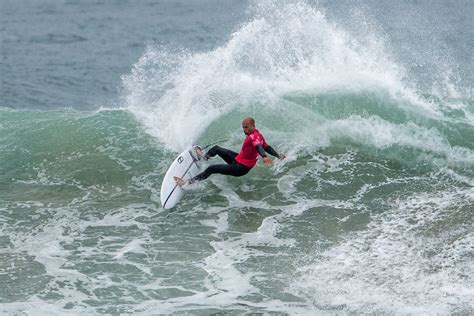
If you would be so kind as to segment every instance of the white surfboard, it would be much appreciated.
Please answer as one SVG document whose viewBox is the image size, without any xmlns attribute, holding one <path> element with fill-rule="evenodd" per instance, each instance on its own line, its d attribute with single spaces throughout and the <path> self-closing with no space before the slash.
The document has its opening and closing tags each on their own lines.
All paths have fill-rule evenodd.
<svg viewBox="0 0 474 316">
<path fill-rule="evenodd" d="M 165 209 L 169 209 L 175 206 L 179 201 L 184 193 L 182 188 L 175 183 L 174 176 L 187 180 L 195 176 L 201 172 L 201 163 L 200 159 L 201 155 L 201 148 L 198 146 L 192 146 L 180 154 L 173 162 L 166 173 L 162 183 L 160 195 L 162 207 Z"/>
</svg>

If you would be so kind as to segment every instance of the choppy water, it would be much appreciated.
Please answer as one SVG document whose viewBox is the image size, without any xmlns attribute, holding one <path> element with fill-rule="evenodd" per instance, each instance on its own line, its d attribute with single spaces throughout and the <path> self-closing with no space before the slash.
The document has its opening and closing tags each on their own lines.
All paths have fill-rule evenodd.
<svg viewBox="0 0 474 316">
<path fill-rule="evenodd" d="M 473 314 L 474 108 L 472 93 L 472 5 L 469 1 L 451 4 L 405 1 L 393 4 L 386 2 L 287 2 L 265 1 L 243 3 L 230 1 L 154 2 L 2 2 L 2 37 L 0 125 L 0 313 L 20 315 L 83 314 L 195 315 L 288 314 Z M 225 138 L 223 146 L 238 150 L 243 139 L 239 121 L 246 115 L 252 115 L 268 142 L 288 157 L 269 168 L 260 164 L 243 178 L 213 176 L 186 194 L 177 208 L 166 212 L 159 205 L 160 182 L 176 153 L 191 144 L 206 144 Z"/>
</svg>

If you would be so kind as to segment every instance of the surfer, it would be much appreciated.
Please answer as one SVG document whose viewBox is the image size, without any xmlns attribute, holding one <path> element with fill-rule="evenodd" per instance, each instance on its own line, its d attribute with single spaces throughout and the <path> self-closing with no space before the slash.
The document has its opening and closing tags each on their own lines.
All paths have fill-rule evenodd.
<svg viewBox="0 0 474 316">
<path fill-rule="evenodd" d="M 245 175 L 256 165 L 258 159 L 258 155 L 262 156 L 264 164 L 268 166 L 272 164 L 272 160 L 267 155 L 267 153 L 280 159 L 284 159 L 285 155 L 277 153 L 271 146 L 267 144 L 262 134 L 255 128 L 255 120 L 250 117 L 245 117 L 242 122 L 242 128 L 246 136 L 243 142 L 241 150 L 239 153 L 233 151 L 216 145 L 211 148 L 202 159 L 206 160 L 217 155 L 221 157 L 227 164 L 221 164 L 211 165 L 202 172 L 191 179 L 185 180 L 178 177 L 173 177 L 177 184 L 181 186 L 206 179 L 212 174 L 220 174 L 238 177 Z"/>
</svg>

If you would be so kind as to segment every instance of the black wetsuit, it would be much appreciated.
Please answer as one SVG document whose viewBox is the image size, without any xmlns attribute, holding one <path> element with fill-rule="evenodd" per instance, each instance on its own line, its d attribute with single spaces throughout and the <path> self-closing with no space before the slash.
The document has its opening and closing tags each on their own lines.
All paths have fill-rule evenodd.
<svg viewBox="0 0 474 316">
<path fill-rule="evenodd" d="M 249 172 L 251 168 L 237 162 L 235 158 L 238 154 L 232 150 L 226 149 L 216 145 L 209 150 L 205 156 L 207 159 L 214 156 L 218 155 L 228 164 L 220 164 L 212 165 L 207 168 L 202 172 L 193 178 L 192 178 L 190 182 L 199 181 L 203 180 L 207 178 L 212 174 L 218 174 L 229 175 L 237 177 L 243 176 Z M 271 146 L 267 146 L 264 150 L 260 144 L 257 149 L 261 156 L 265 157 L 265 151 L 274 156 L 278 157 L 277 153 Z"/>
<path fill-rule="evenodd" d="M 235 157 L 238 155 L 236 152 L 220 147 L 216 145 L 209 150 L 206 155 L 206 158 L 214 157 L 214 156 L 218 155 L 228 164 L 220 164 L 212 165 L 207 168 L 201 173 L 194 177 L 191 181 L 192 182 L 196 180 L 199 181 L 203 180 L 207 178 L 212 174 L 218 173 L 216 174 L 230 175 L 238 177 L 246 174 L 252 169 L 235 161 Z"/>
</svg>

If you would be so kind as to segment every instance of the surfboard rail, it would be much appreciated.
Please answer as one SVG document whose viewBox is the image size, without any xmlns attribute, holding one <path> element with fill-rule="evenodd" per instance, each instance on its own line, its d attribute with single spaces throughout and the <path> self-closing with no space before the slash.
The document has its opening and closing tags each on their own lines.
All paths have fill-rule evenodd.
<svg viewBox="0 0 474 316">
<path fill-rule="evenodd" d="M 182 197 L 184 190 L 175 182 L 174 177 L 176 176 L 185 180 L 189 180 L 200 172 L 201 168 L 201 162 L 202 147 L 195 145 L 185 150 L 177 156 L 168 169 L 163 180 L 161 187 L 160 196 L 161 204 L 164 209 L 169 209 L 174 207 Z"/>
</svg>

